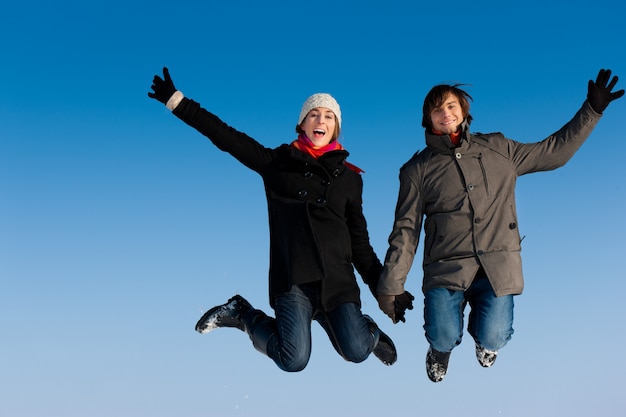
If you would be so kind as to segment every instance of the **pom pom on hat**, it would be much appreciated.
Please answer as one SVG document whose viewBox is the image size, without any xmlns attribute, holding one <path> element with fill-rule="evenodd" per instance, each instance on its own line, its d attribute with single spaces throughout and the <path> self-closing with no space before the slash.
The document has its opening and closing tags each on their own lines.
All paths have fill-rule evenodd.
<svg viewBox="0 0 626 417">
<path fill-rule="evenodd" d="M 325 93 L 319 93 L 311 95 L 303 104 L 300 114 L 299 123 L 300 125 L 304 119 L 309 112 L 313 109 L 318 107 L 322 107 L 330 109 L 336 116 L 339 127 L 341 128 L 341 112 L 340 107 L 336 100 L 329 94 Z"/>
</svg>

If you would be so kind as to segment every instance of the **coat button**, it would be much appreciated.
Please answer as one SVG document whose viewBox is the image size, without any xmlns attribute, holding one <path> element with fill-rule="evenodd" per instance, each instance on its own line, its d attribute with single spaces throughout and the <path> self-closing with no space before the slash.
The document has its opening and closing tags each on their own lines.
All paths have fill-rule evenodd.
<svg viewBox="0 0 626 417">
<path fill-rule="evenodd" d="M 478 224 L 479 223 L 483 220 L 480 218 L 476 218 L 475 217 L 474 222 Z"/>
<path fill-rule="evenodd" d="M 313 177 L 313 176 L 312 172 L 308 171 L 305 171 L 303 175 L 305 179 L 309 179 Z"/>
<path fill-rule="evenodd" d="M 513 230 L 516 229 L 517 226 L 515 222 L 513 222 L 509 224 L 509 229 Z"/>
<path fill-rule="evenodd" d="M 327 186 L 328 186 L 332 183 L 329 180 L 325 179 L 321 181 L 322 185 Z"/>
<path fill-rule="evenodd" d="M 325 205 L 326 203 L 326 199 L 322 197 L 318 197 L 316 201 L 318 205 Z"/>
<path fill-rule="evenodd" d="M 477 253 L 478 256 L 483 256 L 484 254 L 485 253 L 481 250 L 478 250 Z"/>
<path fill-rule="evenodd" d="M 473 189 L 474 191 L 474 186 L 473 184 L 469 184 L 468 186 L 468 190 L 472 191 Z"/>
<path fill-rule="evenodd" d="M 335 169 L 332 173 L 332 176 L 336 178 L 337 177 L 338 177 L 340 172 L 339 169 Z"/>
<path fill-rule="evenodd" d="M 461 159 L 462 156 L 460 152 L 457 152 L 455 155 L 456 159 Z"/>
<path fill-rule="evenodd" d="M 307 196 L 308 192 L 307 190 L 303 189 L 302 189 L 298 191 L 298 196 L 302 198 Z"/>
</svg>

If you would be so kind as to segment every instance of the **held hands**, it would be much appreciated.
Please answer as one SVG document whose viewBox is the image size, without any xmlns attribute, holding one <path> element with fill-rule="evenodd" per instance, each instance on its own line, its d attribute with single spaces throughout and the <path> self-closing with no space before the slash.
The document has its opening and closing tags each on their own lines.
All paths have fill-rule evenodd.
<svg viewBox="0 0 626 417">
<path fill-rule="evenodd" d="M 153 83 L 151 87 L 154 92 L 148 92 L 148 96 L 159 101 L 165 105 L 169 99 L 177 91 L 170 76 L 168 68 L 164 66 L 163 71 L 163 78 L 157 75 L 154 76 Z"/>
<path fill-rule="evenodd" d="M 379 307 L 385 314 L 391 318 L 394 324 L 400 321 L 405 322 L 405 310 L 413 310 L 413 303 L 414 297 L 410 292 L 406 291 L 402 294 L 398 295 L 378 295 L 377 300 L 378 298 Z"/>
<path fill-rule="evenodd" d="M 592 108 L 598 113 L 602 113 L 610 103 L 610 102 L 623 96 L 625 91 L 623 89 L 612 93 L 611 91 L 618 81 L 618 77 L 615 75 L 607 86 L 607 83 L 611 77 L 611 70 L 600 69 L 595 82 L 589 79 L 588 86 L 588 94 L 587 98 Z"/>
</svg>

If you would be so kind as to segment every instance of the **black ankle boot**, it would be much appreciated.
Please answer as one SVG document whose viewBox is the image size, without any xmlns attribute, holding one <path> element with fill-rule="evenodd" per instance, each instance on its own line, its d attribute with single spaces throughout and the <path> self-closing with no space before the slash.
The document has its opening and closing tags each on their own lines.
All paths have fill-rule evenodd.
<svg viewBox="0 0 626 417">
<path fill-rule="evenodd" d="M 219 327 L 233 327 L 245 331 L 245 326 L 241 319 L 242 314 L 252 310 L 252 306 L 244 298 L 239 295 L 235 295 L 224 304 L 212 308 L 205 313 L 196 324 L 195 329 L 202 334 L 207 333 Z"/>
<path fill-rule="evenodd" d="M 374 355 L 384 364 L 389 366 L 394 364 L 397 359 L 397 352 L 394 344 L 390 337 L 381 330 L 370 316 L 364 314 L 364 316 L 367 321 L 370 332 L 375 336 L 378 334 L 378 342 L 373 350 Z"/>
</svg>

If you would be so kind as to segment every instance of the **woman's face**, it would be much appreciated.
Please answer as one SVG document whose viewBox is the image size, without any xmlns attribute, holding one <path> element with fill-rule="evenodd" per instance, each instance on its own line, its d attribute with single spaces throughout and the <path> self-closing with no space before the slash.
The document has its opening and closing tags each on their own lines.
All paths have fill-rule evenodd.
<svg viewBox="0 0 626 417">
<path fill-rule="evenodd" d="M 311 110 L 305 117 L 300 126 L 308 138 L 312 141 L 315 146 L 324 146 L 329 144 L 333 140 L 336 124 L 336 118 L 334 113 L 330 109 L 323 107 L 318 107 Z"/>
</svg>

